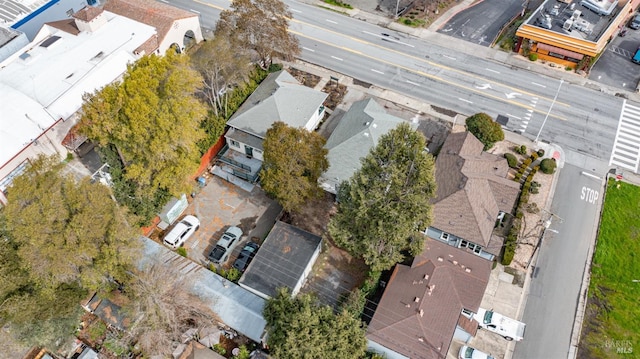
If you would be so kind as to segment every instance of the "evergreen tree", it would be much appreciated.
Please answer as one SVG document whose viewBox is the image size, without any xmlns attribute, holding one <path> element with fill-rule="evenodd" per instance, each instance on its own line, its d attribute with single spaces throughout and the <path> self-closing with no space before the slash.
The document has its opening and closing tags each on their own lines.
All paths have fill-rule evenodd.
<svg viewBox="0 0 640 359">
<path fill-rule="evenodd" d="M 466 124 L 468 131 L 472 133 L 478 140 L 484 144 L 484 151 L 488 150 L 493 147 L 495 143 L 504 140 L 504 133 L 500 124 L 496 122 L 486 113 L 479 113 L 466 118 Z"/>
</svg>

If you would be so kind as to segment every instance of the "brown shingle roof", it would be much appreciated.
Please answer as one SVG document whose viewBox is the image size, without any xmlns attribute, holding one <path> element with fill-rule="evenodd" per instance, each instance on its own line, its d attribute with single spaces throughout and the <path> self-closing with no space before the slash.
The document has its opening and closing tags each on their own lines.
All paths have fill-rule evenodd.
<svg viewBox="0 0 640 359">
<path fill-rule="evenodd" d="M 77 26 L 74 19 L 66 19 L 62 20 L 56 21 L 46 23 L 46 25 L 50 26 L 68 33 L 72 35 L 77 35 L 81 32 L 80 31 Z"/>
<path fill-rule="evenodd" d="M 72 17 L 86 22 L 89 22 L 98 16 L 103 12 L 103 8 L 97 7 L 85 6 L 84 8 L 78 11 L 72 15 Z"/>
<path fill-rule="evenodd" d="M 469 132 L 451 133 L 447 138 L 436 160 L 436 180 L 438 185 L 434 205 L 434 218 L 432 226 L 438 229 L 455 235 L 486 247 L 489 243 L 496 219 L 499 211 L 511 212 L 519 192 L 519 184 L 507 179 L 508 165 L 506 159 L 483 151 L 483 144 Z"/>
<path fill-rule="evenodd" d="M 466 253 L 439 241 L 426 239 L 424 252 L 413 260 L 412 267 L 397 264 L 367 330 L 369 339 L 388 348 L 413 359 L 436 359 L 445 358 L 455 331 L 462 308 L 477 311 L 481 302 L 490 275 L 491 263 L 473 254 Z"/>
<path fill-rule="evenodd" d="M 173 24 L 177 20 L 198 16 L 196 14 L 153 0 L 108 0 L 103 9 L 154 27 L 156 29 L 159 39 L 158 43 L 162 42 Z M 151 52 L 156 50 L 154 48 Z"/>
</svg>

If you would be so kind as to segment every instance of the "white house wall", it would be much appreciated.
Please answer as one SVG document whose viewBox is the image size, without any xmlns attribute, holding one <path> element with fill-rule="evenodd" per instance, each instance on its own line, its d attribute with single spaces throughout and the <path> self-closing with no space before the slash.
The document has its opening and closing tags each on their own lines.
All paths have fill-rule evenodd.
<svg viewBox="0 0 640 359">
<path fill-rule="evenodd" d="M 454 334 L 453 339 L 467 343 L 473 338 L 471 334 L 468 333 L 463 329 L 459 326 L 456 326 L 456 328 Z"/>
<path fill-rule="evenodd" d="M 315 131 L 323 117 L 325 112 L 324 107 L 321 112 L 319 107 L 314 113 L 314 114 L 307 123 L 306 127 L 304 128 L 311 132 Z"/>
<path fill-rule="evenodd" d="M 292 292 L 292 296 L 295 296 L 300 290 L 304 284 L 313 267 L 313 266 L 319 255 L 321 247 L 321 245 L 319 245 L 314 252 L 307 265 L 302 275 L 299 279 L 296 285 L 293 289 Z"/>
<path fill-rule="evenodd" d="M 226 137 L 226 141 L 230 149 L 240 153 L 244 155 L 246 155 L 246 148 L 248 147 L 253 149 L 253 158 L 258 160 L 263 161 L 263 151 L 247 145 L 243 143 L 233 139 Z M 238 143 L 237 147 L 234 143 Z"/>
<path fill-rule="evenodd" d="M 167 34 L 160 44 L 159 47 L 160 54 L 164 55 L 173 43 L 178 44 L 183 51 L 184 49 L 184 37 L 187 31 L 191 30 L 194 34 L 194 39 L 196 43 L 202 42 L 203 38 L 200 26 L 199 18 L 197 15 L 193 17 L 174 21 L 170 31 Z"/>
</svg>

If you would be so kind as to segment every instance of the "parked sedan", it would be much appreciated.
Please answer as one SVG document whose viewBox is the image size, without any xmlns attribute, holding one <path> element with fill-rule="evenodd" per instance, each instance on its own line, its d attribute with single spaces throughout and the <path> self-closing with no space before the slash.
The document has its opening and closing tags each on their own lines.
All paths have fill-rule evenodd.
<svg viewBox="0 0 640 359">
<path fill-rule="evenodd" d="M 250 242 L 243 247 L 238 257 L 235 261 L 233 265 L 234 268 L 243 273 L 254 257 L 259 247 L 258 243 Z"/>
<path fill-rule="evenodd" d="M 216 264 L 221 264 L 227 261 L 231 253 L 240 241 L 240 239 L 243 234 L 242 230 L 238 227 L 232 226 L 226 231 L 209 254 L 208 257 L 210 261 Z"/>
<path fill-rule="evenodd" d="M 635 30 L 640 29 L 640 14 L 639 14 L 637 15 L 636 15 L 629 20 L 628 27 Z"/>
<path fill-rule="evenodd" d="M 474 348 L 465 345 L 461 347 L 459 354 L 459 359 L 494 359 L 493 357 L 489 355 Z"/>
<path fill-rule="evenodd" d="M 200 222 L 196 217 L 191 215 L 187 215 L 177 224 L 173 228 L 164 238 L 164 243 L 171 248 L 175 249 L 183 245 L 189 237 L 199 229 Z"/>
</svg>

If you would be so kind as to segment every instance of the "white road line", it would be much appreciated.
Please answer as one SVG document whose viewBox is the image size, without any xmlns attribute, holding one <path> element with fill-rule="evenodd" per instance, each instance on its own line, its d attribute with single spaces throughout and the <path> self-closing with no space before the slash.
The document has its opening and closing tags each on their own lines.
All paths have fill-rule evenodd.
<svg viewBox="0 0 640 359">
<path fill-rule="evenodd" d="M 465 99 L 459 98 L 458 98 L 459 100 L 467 103 L 471 104 L 474 102 Z"/>
<path fill-rule="evenodd" d="M 168 1 L 164 0 L 159 0 L 165 3 L 170 3 Z"/>
<path fill-rule="evenodd" d="M 343 59 L 338 57 L 332 56 L 330 57 L 339 61 L 343 61 Z"/>
<path fill-rule="evenodd" d="M 302 11 L 295 9 L 290 9 L 291 12 L 300 13 L 302 13 Z"/>
<path fill-rule="evenodd" d="M 591 177 L 595 179 L 601 180 L 601 177 L 598 176 L 590 173 L 588 172 L 582 171 L 581 174 L 586 176 Z"/>
<path fill-rule="evenodd" d="M 371 70 L 371 71 L 379 74 L 384 75 L 384 72 L 378 71 L 380 70 L 372 69 Z"/>
<path fill-rule="evenodd" d="M 303 49 L 311 52 L 315 52 L 315 50 L 305 47 L 303 47 Z"/>
<path fill-rule="evenodd" d="M 326 19 L 324 20 L 326 21 L 333 24 L 337 24 L 337 22 L 332 20 Z"/>
<path fill-rule="evenodd" d="M 519 117 L 514 116 L 508 113 L 506 115 L 510 118 L 512 118 L 520 120 L 522 119 Z"/>
<path fill-rule="evenodd" d="M 455 61 L 456 59 L 457 58 L 446 55 L 443 55 L 443 57 L 445 57 Z"/>
<path fill-rule="evenodd" d="M 420 84 L 407 80 L 406 81 L 406 82 L 412 85 L 416 86 L 420 86 Z"/>
<path fill-rule="evenodd" d="M 200 12 L 193 9 L 188 9 L 192 12 L 195 13 L 200 14 Z"/>
<path fill-rule="evenodd" d="M 498 74 L 500 74 L 500 72 L 492 69 L 486 68 L 485 69 L 485 70 Z"/>
<path fill-rule="evenodd" d="M 532 82 L 530 83 L 536 86 L 543 87 L 541 88 L 546 88 L 546 86 L 535 82 Z"/>
<path fill-rule="evenodd" d="M 609 165 L 615 165 L 637 172 L 640 161 L 640 145 L 638 142 L 638 125 L 640 125 L 640 121 L 636 120 L 636 114 L 640 109 L 635 106 L 629 105 L 624 99 L 621 112 L 610 159 Z"/>
</svg>

